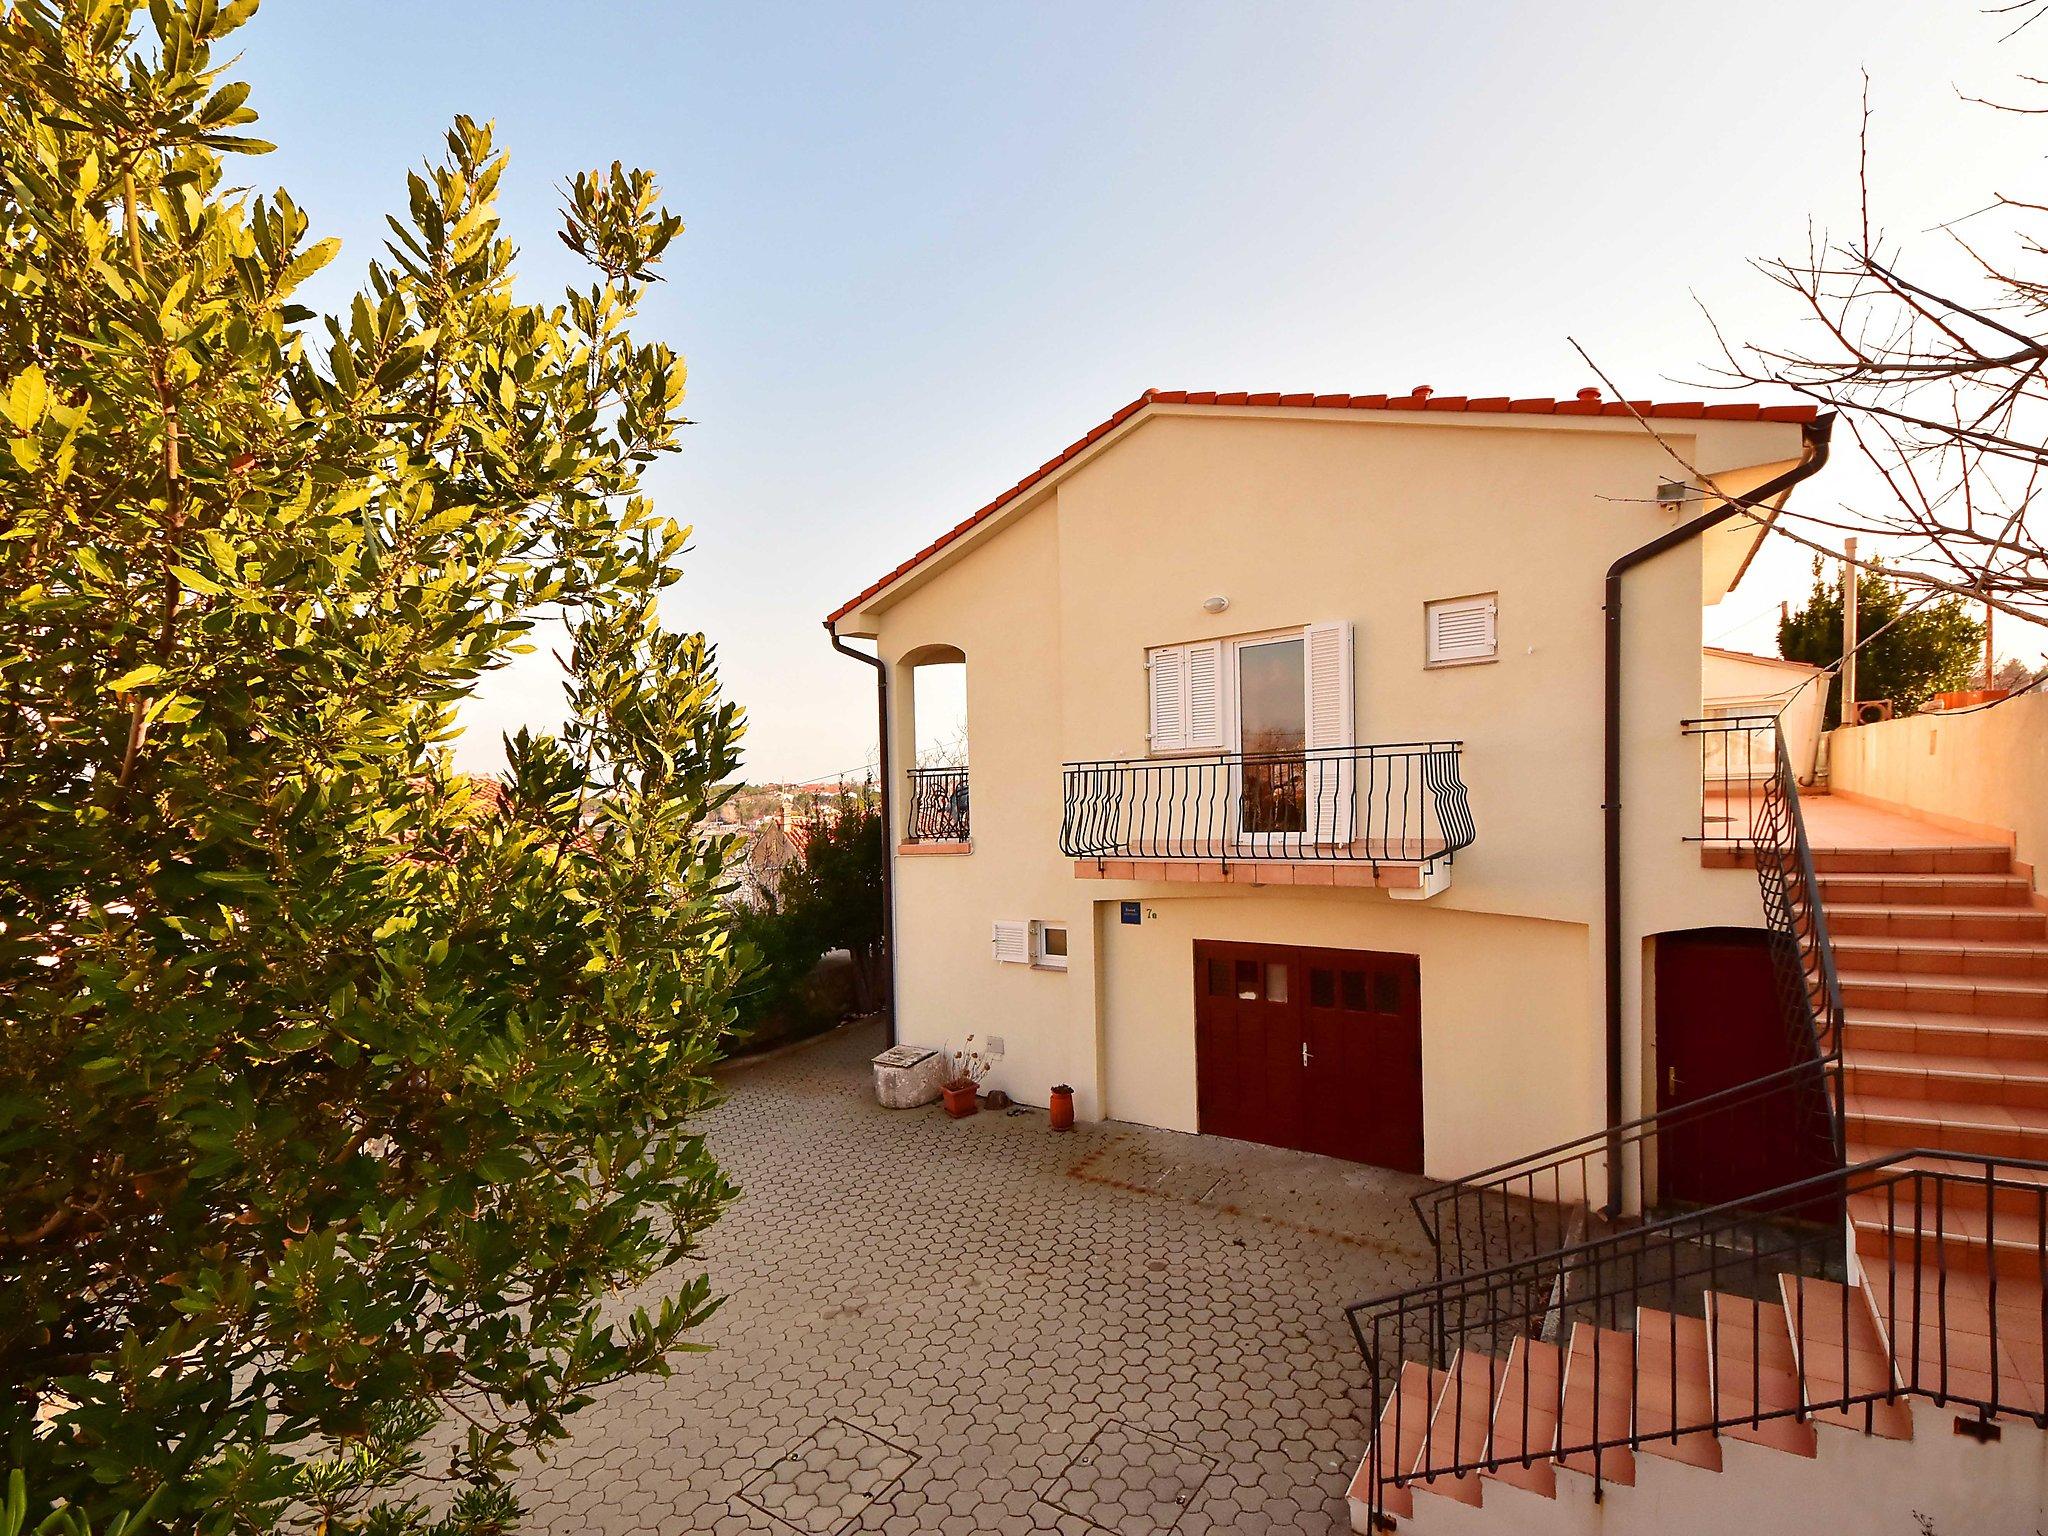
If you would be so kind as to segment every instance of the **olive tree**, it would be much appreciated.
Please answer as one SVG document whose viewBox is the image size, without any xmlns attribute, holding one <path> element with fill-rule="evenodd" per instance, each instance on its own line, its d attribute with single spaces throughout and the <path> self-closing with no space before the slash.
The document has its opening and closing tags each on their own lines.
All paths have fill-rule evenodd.
<svg viewBox="0 0 2048 1536">
<path fill-rule="evenodd" d="M 506 165 L 487 125 L 459 118 L 438 161 L 410 177 L 387 244 L 347 303 L 318 316 L 294 296 L 337 252 L 287 193 L 253 194 L 250 93 L 214 55 L 255 0 L 14 0 L 0 20 L 0 1153 L 0 1463 L 23 1473 L 17 1524 L 56 1504 L 95 1530 L 138 1508 L 180 1530 L 502 1530 L 516 1522 L 515 1458 L 560 1437 L 606 1382 L 665 1369 L 715 1304 L 696 1244 L 732 1192 L 693 1131 L 736 977 L 721 893 L 730 843 L 702 831 L 734 769 L 739 724 L 704 638 L 657 622 L 687 534 L 639 493 L 644 468 L 679 442 L 684 365 L 629 329 L 679 225 L 645 173 L 614 166 L 568 184 L 562 236 L 591 276 L 550 304 L 521 298 L 494 199 Z M 447 765 L 459 705 L 487 674 L 540 643 L 559 654 L 565 693 L 560 731 L 515 742 L 502 783 L 479 786 Z M 630 1311 L 607 1298 L 653 1281 L 655 1300 Z"/>
</svg>

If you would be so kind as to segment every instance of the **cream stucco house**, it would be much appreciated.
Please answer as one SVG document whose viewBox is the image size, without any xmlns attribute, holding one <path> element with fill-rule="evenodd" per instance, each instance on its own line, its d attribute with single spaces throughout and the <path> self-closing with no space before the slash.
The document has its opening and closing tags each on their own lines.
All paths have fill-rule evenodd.
<svg viewBox="0 0 2048 1536">
<path fill-rule="evenodd" d="M 2048 902 L 2034 888 L 2048 830 L 2048 698 L 1821 734 L 1827 673 L 1702 645 L 1703 615 L 1731 591 L 1785 498 L 1826 463 L 1830 422 L 1801 407 L 1445 397 L 1420 389 L 1399 397 L 1146 393 L 832 614 L 833 643 L 876 668 L 889 792 L 898 1032 L 906 1042 L 1001 1044 L 991 1083 L 1030 1103 L 1067 1081 L 1081 1114 L 1261 1141 L 1426 1175 L 1413 1198 L 1436 1263 L 1433 1281 L 1348 1308 L 1373 1415 L 1348 1491 L 1354 1529 L 1606 1535 L 1837 1530 L 2038 1531 L 2048 1504 Z M 919 668 L 965 663 L 968 761 L 913 767 Z"/>
<path fill-rule="evenodd" d="M 1738 582 L 1775 506 L 1825 455 L 1810 407 L 1449 397 L 1420 388 L 1403 397 L 1147 392 L 832 614 L 833 638 L 875 642 L 889 759 L 897 1036 L 916 1043 L 1000 1042 L 990 1082 L 1029 1104 L 1070 1083 L 1080 1115 L 1249 1137 L 1442 1176 L 1456 1175 L 1656 1106 L 1657 957 L 1693 934 L 1761 925 L 1754 875 L 1702 856 L 1702 747 L 1681 726 L 1703 714 L 1702 616 Z M 965 660 L 968 766 L 913 774 L 915 668 Z M 1715 493 L 1755 499 L 1734 513 Z M 1605 878 L 1610 838 L 1621 878 Z"/>
</svg>

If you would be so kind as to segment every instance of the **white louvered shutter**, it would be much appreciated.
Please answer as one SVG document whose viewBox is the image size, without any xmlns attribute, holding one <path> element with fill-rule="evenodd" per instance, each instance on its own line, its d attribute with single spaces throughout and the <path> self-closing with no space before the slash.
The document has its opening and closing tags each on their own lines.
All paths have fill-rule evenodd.
<svg viewBox="0 0 2048 1536">
<path fill-rule="evenodd" d="M 1150 704 L 1149 745 L 1152 752 L 1183 751 L 1187 745 L 1188 726 L 1187 722 L 1186 657 L 1182 647 L 1163 647 L 1149 652 L 1147 661 Z"/>
<path fill-rule="evenodd" d="M 1347 619 L 1307 625 L 1304 630 L 1307 744 L 1310 749 L 1306 803 L 1309 838 L 1318 845 L 1347 845 L 1352 841 L 1355 819 L 1356 765 L 1351 755 L 1313 750 L 1355 747 L 1353 626 Z"/>
<path fill-rule="evenodd" d="M 1219 750 L 1225 746 L 1225 716 L 1223 694 L 1224 668 L 1224 649 L 1221 642 L 1207 642 L 1183 646 L 1187 696 L 1186 729 L 1183 745 L 1190 749 Z"/>
<path fill-rule="evenodd" d="M 1028 922 L 999 920 L 993 924 L 992 942 L 995 960 L 999 963 L 1030 964 L 1030 926 Z"/>
<path fill-rule="evenodd" d="M 1496 598 L 1487 596 L 1433 602 L 1427 606 L 1427 662 L 1434 665 L 1493 659 L 1497 655 Z"/>
</svg>

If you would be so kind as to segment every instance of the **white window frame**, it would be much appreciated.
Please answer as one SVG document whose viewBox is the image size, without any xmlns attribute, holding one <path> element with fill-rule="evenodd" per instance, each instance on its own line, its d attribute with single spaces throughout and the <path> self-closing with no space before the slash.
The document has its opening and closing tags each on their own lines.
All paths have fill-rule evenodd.
<svg viewBox="0 0 2048 1536">
<path fill-rule="evenodd" d="M 1069 958 L 1067 953 L 1053 954 L 1046 949 L 1046 935 L 1056 930 L 1061 936 L 1064 944 L 1070 942 L 1070 928 L 1065 922 L 1035 920 L 1030 924 L 1031 963 L 1034 968 L 1061 971 L 1068 970 Z"/>
<path fill-rule="evenodd" d="M 1436 669 L 1487 664 L 1500 660 L 1497 591 L 1430 600 L 1424 606 L 1425 648 L 1425 668 Z M 1483 652 L 1463 650 L 1449 654 L 1440 653 L 1438 645 L 1438 616 L 1448 611 L 1475 609 L 1483 610 L 1486 620 L 1486 648 Z"/>
<path fill-rule="evenodd" d="M 1156 757 L 1212 754 L 1243 750 L 1239 681 L 1239 652 L 1246 647 L 1297 640 L 1304 645 L 1305 714 L 1309 746 L 1356 745 L 1355 678 L 1357 636 L 1349 620 L 1289 626 L 1207 641 L 1148 647 L 1146 653 L 1146 700 L 1148 755 Z M 1352 700 L 1340 733 L 1354 738 L 1340 743 L 1316 740 L 1315 681 L 1311 631 L 1342 624 L 1344 655 L 1341 685 Z M 1191 654 L 1201 652 L 1218 656 L 1218 728 L 1212 736 L 1190 741 L 1187 727 Z M 1179 732 L 1155 733 L 1153 679 L 1163 653 L 1173 653 L 1167 663 L 1182 703 Z"/>
<path fill-rule="evenodd" d="M 1305 747 L 1310 750 L 1357 746 L 1356 693 L 1357 638 L 1354 624 L 1347 618 L 1267 630 L 1211 641 L 1149 648 L 1146 653 L 1149 756 L 1156 758 L 1215 755 L 1243 751 L 1239 668 L 1243 649 L 1273 643 L 1297 642 L 1303 646 Z M 1188 654 L 1199 649 L 1219 656 L 1219 731 L 1216 739 L 1197 746 L 1186 741 L 1184 702 L 1179 733 L 1154 731 L 1161 653 L 1172 653 L 1167 675 L 1187 700 Z M 1312 824 L 1331 833 L 1317 845 L 1350 843 L 1355 831 L 1355 765 L 1341 759 L 1316 778 L 1322 798 Z M 1238 827 L 1242 793 L 1242 768 L 1231 769 L 1229 825 Z M 1240 831 L 1234 835 L 1245 844 L 1284 842 L 1296 834 Z"/>
</svg>

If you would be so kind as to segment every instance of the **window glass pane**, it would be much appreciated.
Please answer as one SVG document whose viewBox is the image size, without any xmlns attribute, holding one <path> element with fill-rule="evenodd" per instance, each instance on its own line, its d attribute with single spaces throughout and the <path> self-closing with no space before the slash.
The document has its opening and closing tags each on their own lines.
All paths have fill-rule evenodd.
<svg viewBox="0 0 2048 1536">
<path fill-rule="evenodd" d="M 1311 1006 L 1319 1008 L 1333 1008 L 1336 1002 L 1336 990 L 1335 973 L 1329 969 L 1313 968 L 1310 973 L 1311 990 L 1310 997 Z"/>
<path fill-rule="evenodd" d="M 1305 664 L 1303 640 L 1295 639 L 1238 646 L 1240 745 L 1246 753 L 1301 751 L 1306 741 Z"/>
<path fill-rule="evenodd" d="M 1383 1013 L 1397 1013 L 1400 1009 L 1400 985 L 1397 977 L 1391 973 L 1381 972 L 1376 974 L 1373 979 L 1374 1010 Z"/>
<path fill-rule="evenodd" d="M 1266 967 L 1266 995 L 1268 1000 L 1277 1003 L 1284 1003 L 1288 1001 L 1288 967 L 1284 962 L 1269 962 Z"/>
<path fill-rule="evenodd" d="M 1366 975 L 1363 971 L 1347 970 L 1342 973 L 1342 989 L 1343 1007 L 1348 1010 L 1368 1011 L 1368 1004 Z"/>
<path fill-rule="evenodd" d="M 1240 645 L 1238 649 L 1240 747 L 1247 756 L 1241 768 L 1242 830 L 1255 834 L 1298 834 L 1305 830 L 1305 763 L 1300 755 L 1306 743 L 1305 644 L 1299 639 Z"/>
<path fill-rule="evenodd" d="M 1261 994 L 1260 966 L 1252 960 L 1239 960 L 1236 964 L 1236 988 L 1239 998 L 1245 1000 L 1258 1000 Z"/>
<path fill-rule="evenodd" d="M 1067 930 L 1062 927 L 1047 926 L 1042 931 L 1042 948 L 1045 955 L 1055 957 L 1064 957 L 1068 954 L 1067 941 Z"/>
<path fill-rule="evenodd" d="M 1207 989 L 1210 996 L 1227 996 L 1230 990 L 1229 969 L 1227 962 L 1217 959 L 1210 959 L 1207 963 Z"/>
</svg>

